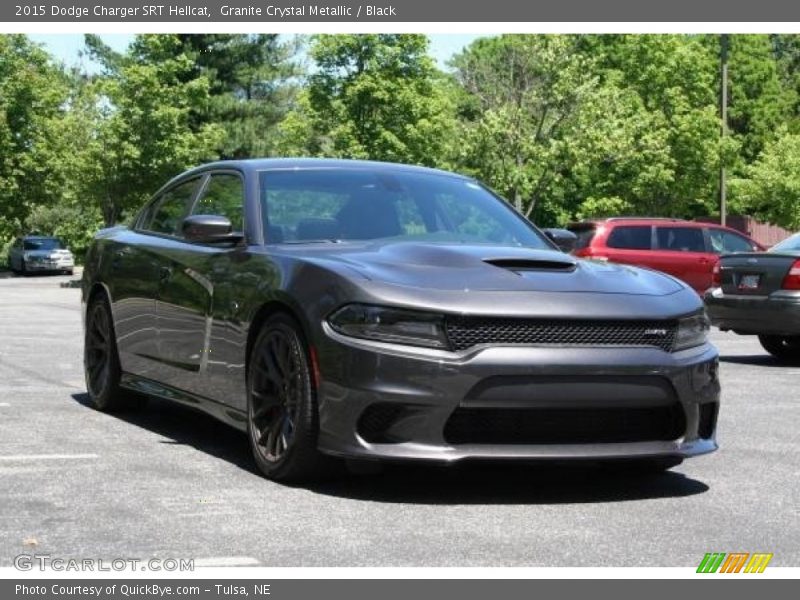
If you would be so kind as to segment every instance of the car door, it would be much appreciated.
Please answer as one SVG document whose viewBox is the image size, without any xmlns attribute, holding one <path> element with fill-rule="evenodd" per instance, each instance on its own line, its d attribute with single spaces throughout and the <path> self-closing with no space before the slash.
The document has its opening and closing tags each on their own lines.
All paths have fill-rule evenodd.
<svg viewBox="0 0 800 600">
<path fill-rule="evenodd" d="M 123 371 L 156 380 L 160 378 L 162 369 L 159 361 L 156 304 L 162 272 L 160 258 L 162 246 L 168 243 L 177 222 L 181 220 L 191 205 L 200 182 L 197 177 L 174 185 L 156 196 L 140 214 L 131 230 L 119 236 L 110 250 L 109 279 L 118 348 Z"/>
<path fill-rule="evenodd" d="M 658 225 L 655 229 L 655 252 L 653 258 L 653 267 L 683 280 L 698 292 L 702 293 L 711 286 L 711 274 L 716 258 L 708 251 L 704 232 L 702 228 L 682 225 Z"/>
<path fill-rule="evenodd" d="M 228 354 L 224 348 L 224 339 L 212 339 L 212 329 L 215 304 L 226 296 L 230 286 L 226 287 L 227 279 L 233 275 L 232 262 L 243 254 L 243 248 L 239 246 L 191 243 L 177 233 L 175 239 L 161 250 L 163 275 L 159 289 L 157 307 L 160 357 L 164 370 L 161 381 L 173 387 L 198 395 L 221 401 L 228 399 L 227 380 L 223 377 L 212 378 L 209 374 L 209 364 Z M 243 231 L 244 182 L 241 175 L 234 171 L 215 171 L 207 174 L 189 213 L 195 215 L 203 214 L 224 216 L 230 219 L 234 230 Z"/>
</svg>

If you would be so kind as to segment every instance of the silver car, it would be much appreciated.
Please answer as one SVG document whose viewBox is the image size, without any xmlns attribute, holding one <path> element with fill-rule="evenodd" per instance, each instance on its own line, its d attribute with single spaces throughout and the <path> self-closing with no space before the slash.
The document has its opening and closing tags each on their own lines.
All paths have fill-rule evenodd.
<svg viewBox="0 0 800 600">
<path fill-rule="evenodd" d="M 71 251 L 65 247 L 60 239 L 48 236 L 27 236 L 16 239 L 9 252 L 8 259 L 8 267 L 16 273 L 26 274 L 33 272 L 60 272 L 66 274 L 72 274 L 74 269 L 74 257 Z"/>
</svg>

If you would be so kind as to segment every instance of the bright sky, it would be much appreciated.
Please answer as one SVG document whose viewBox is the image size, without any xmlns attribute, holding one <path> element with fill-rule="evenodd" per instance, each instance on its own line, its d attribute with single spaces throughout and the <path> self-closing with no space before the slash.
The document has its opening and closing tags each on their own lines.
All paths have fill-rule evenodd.
<svg viewBox="0 0 800 600">
<path fill-rule="evenodd" d="M 36 35 L 30 34 L 30 38 L 41 44 L 59 61 L 63 61 L 66 65 L 71 66 L 82 62 L 87 70 L 92 71 L 97 67 L 86 58 L 80 59 L 80 51 L 83 46 L 83 34 L 68 34 Z M 441 68 L 445 68 L 447 61 L 480 35 L 473 34 L 454 34 L 452 35 L 429 35 L 431 53 Z M 132 39 L 134 35 L 114 34 L 99 36 L 112 48 L 120 51 L 125 49 Z"/>
</svg>

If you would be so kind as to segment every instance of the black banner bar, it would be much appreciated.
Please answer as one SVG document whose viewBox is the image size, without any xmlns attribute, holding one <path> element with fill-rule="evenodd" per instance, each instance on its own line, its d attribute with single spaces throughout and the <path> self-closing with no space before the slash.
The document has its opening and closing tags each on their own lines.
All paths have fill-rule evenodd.
<svg viewBox="0 0 800 600">
<path fill-rule="evenodd" d="M 228 0 L 220 1 L 188 0 L 166 3 L 158 1 L 66 0 L 43 2 L 14 0 L 0 4 L 0 22 L 252 22 L 476 22 L 786 22 L 800 22 L 800 3 L 783 0 L 761 0 L 757 2 L 741 0 L 673 0 L 669 2 L 634 0 L 493 0 L 489 1 L 469 0 L 409 0 L 377 1 L 371 4 L 350 0 L 339 0 L 335 2 L 288 2 L 284 0 Z"/>
<path fill-rule="evenodd" d="M 250 579 L 212 580 L 75 580 L 0 580 L 0 596 L 6 600 L 148 600 L 181 598 L 187 600 L 216 600 L 235 598 L 254 600 L 306 600 L 316 598 L 331 600 L 345 599 L 418 600 L 452 598 L 460 600 L 484 600 L 495 598 L 506 600 L 530 600 L 534 598 L 646 598 L 650 600 L 674 600 L 675 596 L 694 597 L 705 594 L 722 595 L 732 598 L 762 596 L 787 598 L 796 585 L 794 580 L 719 577 L 713 575 L 681 580 L 506 580 L 360 580 L 346 579 L 324 580 L 254 580 Z"/>
</svg>

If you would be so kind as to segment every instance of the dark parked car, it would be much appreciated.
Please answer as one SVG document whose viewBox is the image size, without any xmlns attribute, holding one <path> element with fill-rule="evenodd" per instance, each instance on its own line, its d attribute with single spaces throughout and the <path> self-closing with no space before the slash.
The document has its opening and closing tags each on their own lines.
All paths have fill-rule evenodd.
<svg viewBox="0 0 800 600">
<path fill-rule="evenodd" d="M 15 239 L 10 249 L 8 256 L 8 266 L 13 272 L 23 274 L 35 272 L 58 272 L 66 274 L 72 274 L 74 269 L 74 257 L 70 250 L 66 248 L 60 239 L 48 236 L 31 235 Z"/>
<path fill-rule="evenodd" d="M 296 481 L 325 471 L 332 458 L 452 461 L 470 459 L 635 459 L 638 464 L 662 469 L 716 449 L 715 427 L 719 396 L 717 350 L 707 342 L 708 324 L 700 298 L 682 282 L 652 271 L 580 260 L 558 251 L 554 243 L 481 184 L 469 178 L 431 169 L 370 162 L 287 159 L 217 162 L 184 173 L 159 190 L 130 225 L 101 231 L 88 252 L 83 279 L 86 383 L 92 403 L 104 411 L 122 407 L 132 390 L 197 407 L 248 433 L 257 465 L 271 478 Z"/>
<path fill-rule="evenodd" d="M 712 269 L 721 253 L 761 251 L 765 249 L 758 242 L 732 229 L 718 225 L 677 219 L 633 217 L 620 217 L 572 224 L 567 228 L 578 236 L 575 252 L 576 256 L 652 268 L 673 275 L 693 287 L 701 295 L 712 286 Z"/>
<path fill-rule="evenodd" d="M 713 324 L 724 330 L 731 330 L 740 334 L 758 335 L 764 349 L 779 358 L 800 359 L 800 234 L 796 234 L 762 253 L 737 254 L 722 257 L 714 275 L 714 286 L 704 297 Z"/>
</svg>

